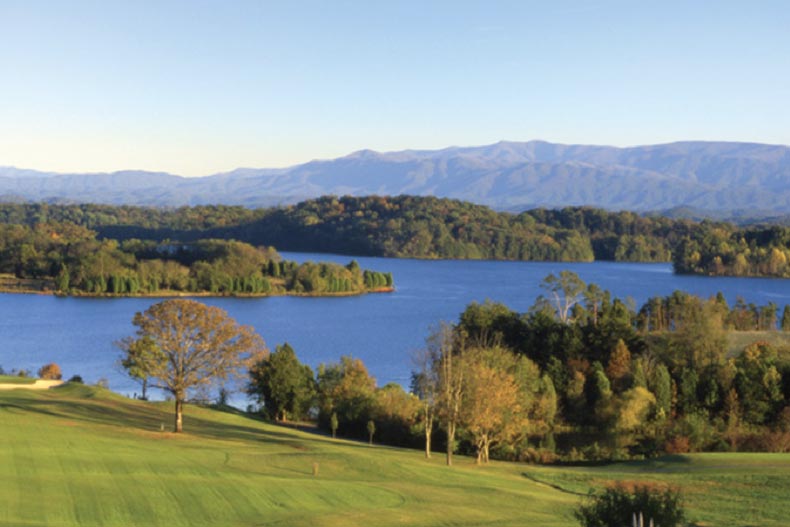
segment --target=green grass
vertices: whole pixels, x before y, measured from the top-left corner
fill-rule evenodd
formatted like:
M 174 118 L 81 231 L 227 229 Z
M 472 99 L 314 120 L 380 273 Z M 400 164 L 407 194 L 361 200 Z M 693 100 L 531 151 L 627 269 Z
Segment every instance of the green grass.
M 36 379 L 28 377 L 23 377 L 7 375 L 0 375 L 0 384 L 34 384 Z
M 545 467 L 496 462 L 487 467 L 475 467 L 471 459 L 458 457 L 456 467 L 445 468 L 441 454 L 427 461 L 420 452 L 355 443 L 271 425 L 237 414 L 187 406 L 184 435 L 159 432 L 161 424 L 171 425 L 171 405 L 133 401 L 93 387 L 67 386 L 43 392 L 17 390 L 0 393 L 0 464 L 5 475 L 0 481 L 0 525 L 114 526 L 145 525 L 299 526 L 396 525 L 452 526 L 575 526 L 572 511 L 580 500 L 578 494 L 616 479 L 662 481 L 681 486 L 688 499 L 690 517 L 716 525 L 776 525 L 790 514 L 790 506 L 781 502 L 790 487 L 790 455 L 704 455 L 591 468 Z M 319 477 L 311 476 L 314 462 L 320 465 Z

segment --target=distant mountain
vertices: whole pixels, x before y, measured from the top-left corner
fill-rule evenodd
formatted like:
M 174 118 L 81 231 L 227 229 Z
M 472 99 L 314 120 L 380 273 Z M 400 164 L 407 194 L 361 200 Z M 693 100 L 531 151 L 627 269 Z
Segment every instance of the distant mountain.
M 481 147 L 454 147 L 437 150 L 411 150 L 385 153 L 363 150 L 338 159 L 314 161 L 284 169 L 242 169 L 200 178 L 186 178 L 164 173 L 134 171 L 94 174 L 56 174 L 0 166 L 0 195 L 16 199 L 157 205 L 236 204 L 256 207 L 290 203 L 322 195 L 415 194 L 457 198 L 505 210 L 586 205 L 618 210 L 653 211 L 671 209 L 701 211 L 758 211 L 764 215 L 790 213 L 790 146 L 725 142 L 685 142 L 624 148 L 604 146 L 566 145 L 534 141 L 528 142 L 503 142 Z

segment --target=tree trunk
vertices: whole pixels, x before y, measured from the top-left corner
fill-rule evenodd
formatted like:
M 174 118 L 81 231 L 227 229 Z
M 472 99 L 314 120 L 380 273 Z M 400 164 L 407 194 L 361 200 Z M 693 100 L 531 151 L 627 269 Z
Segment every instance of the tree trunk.
M 142 394 L 141 399 L 147 401 L 147 379 L 144 378 L 142 381 Z
M 174 432 L 178 433 L 182 433 L 183 423 L 183 401 L 180 397 L 176 397 L 175 402 L 175 423 Z
M 455 423 L 448 423 L 447 428 L 447 443 L 446 462 L 447 466 L 452 466 L 452 460 L 454 445 L 454 440 L 456 428 Z
M 425 455 L 426 459 L 431 459 L 431 440 L 433 421 L 433 417 L 426 419 L 425 428 Z

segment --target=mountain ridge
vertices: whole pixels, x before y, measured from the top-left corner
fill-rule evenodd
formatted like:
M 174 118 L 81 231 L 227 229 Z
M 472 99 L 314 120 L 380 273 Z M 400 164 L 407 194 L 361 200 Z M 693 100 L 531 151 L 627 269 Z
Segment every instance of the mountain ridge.
M 712 211 L 754 209 L 779 213 L 790 213 L 790 146 L 724 141 L 680 141 L 661 144 L 624 147 L 554 143 L 535 140 L 524 142 L 504 141 L 482 146 L 453 146 L 435 150 L 410 149 L 391 152 L 359 150 L 338 158 L 315 160 L 285 168 L 240 168 L 203 177 L 190 178 L 158 171 L 128 170 L 101 173 L 59 173 L 0 166 L 0 194 L 35 201 L 61 200 L 115 204 L 170 206 L 210 204 L 243 205 L 253 207 L 289 204 L 321 195 L 413 194 L 455 198 L 509 211 L 536 207 L 593 206 L 613 210 L 651 211 L 684 207 Z

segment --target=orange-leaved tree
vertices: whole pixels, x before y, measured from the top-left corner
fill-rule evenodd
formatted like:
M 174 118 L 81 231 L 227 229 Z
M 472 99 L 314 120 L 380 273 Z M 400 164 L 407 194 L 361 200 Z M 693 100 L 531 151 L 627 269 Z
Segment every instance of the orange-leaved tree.
M 137 339 L 149 338 L 154 344 L 144 356 L 144 370 L 151 384 L 171 394 L 175 400 L 175 432 L 181 432 L 183 427 L 183 406 L 190 390 L 234 377 L 239 378 L 251 359 L 268 353 L 261 337 L 249 326 L 240 325 L 223 310 L 193 300 L 173 299 L 154 304 L 145 311 L 134 316 L 133 323 L 137 328 Z M 129 362 L 139 366 L 140 356 Z

